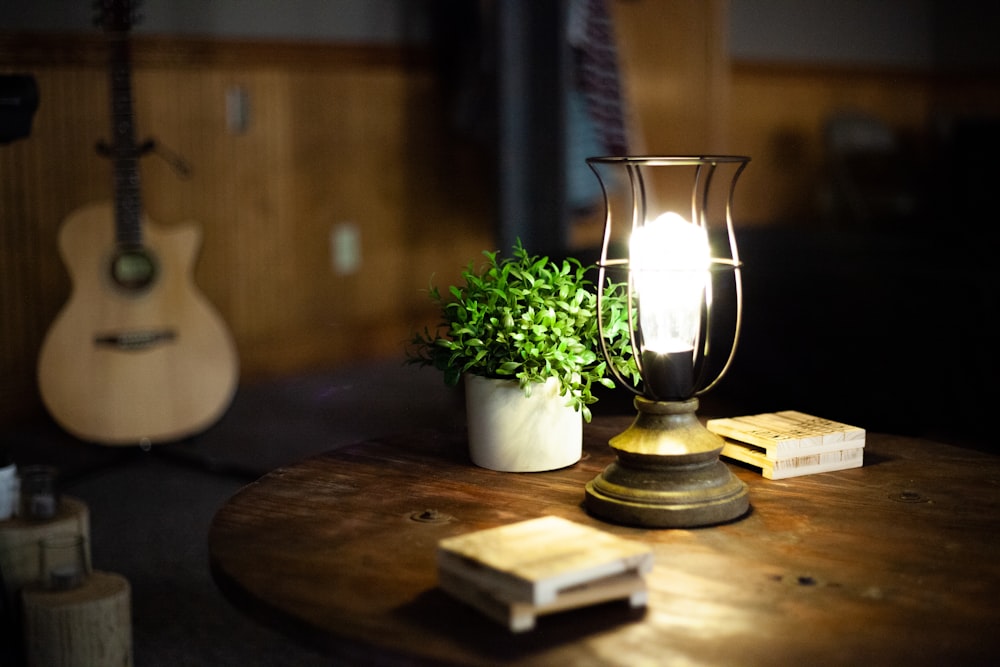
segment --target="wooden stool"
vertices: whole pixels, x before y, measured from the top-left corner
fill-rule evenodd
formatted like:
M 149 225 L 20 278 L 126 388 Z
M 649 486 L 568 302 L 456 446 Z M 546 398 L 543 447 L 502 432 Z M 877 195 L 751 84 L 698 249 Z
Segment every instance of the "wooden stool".
M 90 563 L 89 536 L 89 512 L 86 504 L 78 499 L 63 495 L 60 500 L 56 515 L 52 519 L 33 521 L 17 518 L 0 521 L 0 564 L 6 595 L 9 603 L 16 601 L 20 590 L 26 585 L 37 581 L 39 574 L 39 545 L 43 539 L 60 535 L 79 535 L 85 538 L 86 559 Z
M 131 621 L 131 592 L 129 582 L 119 574 L 93 571 L 82 586 L 68 590 L 45 590 L 36 584 L 28 585 L 22 592 L 25 650 L 28 667 L 69 667 L 79 665 L 99 665 L 112 667 L 131 667 L 133 663 Z

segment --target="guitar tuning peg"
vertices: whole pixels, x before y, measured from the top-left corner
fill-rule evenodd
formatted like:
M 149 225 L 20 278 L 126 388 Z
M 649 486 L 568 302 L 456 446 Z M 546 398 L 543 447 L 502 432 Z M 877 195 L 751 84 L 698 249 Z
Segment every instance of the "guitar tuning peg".
M 186 180 L 192 176 L 192 167 L 185 158 L 176 152 L 151 139 L 143 142 L 139 148 L 141 154 L 151 151 L 166 162 L 175 172 L 181 178 Z

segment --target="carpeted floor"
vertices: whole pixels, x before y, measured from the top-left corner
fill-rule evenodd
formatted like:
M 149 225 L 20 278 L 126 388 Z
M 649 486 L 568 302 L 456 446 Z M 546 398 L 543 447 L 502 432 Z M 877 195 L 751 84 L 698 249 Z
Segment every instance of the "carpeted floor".
M 320 452 L 390 432 L 433 425 L 449 427 L 464 419 L 458 394 L 443 385 L 440 374 L 389 360 L 326 373 L 315 373 L 241 388 L 228 412 L 216 425 L 189 441 L 154 447 L 148 452 L 130 448 L 108 448 L 75 441 L 46 419 L 24 425 L 2 435 L 20 463 L 52 463 L 61 469 L 63 493 L 85 500 L 90 512 L 93 568 L 125 575 L 132 587 L 133 648 L 136 667 L 330 665 L 332 661 L 251 620 L 220 594 L 209 573 L 206 538 L 213 515 L 240 488 L 266 472 Z

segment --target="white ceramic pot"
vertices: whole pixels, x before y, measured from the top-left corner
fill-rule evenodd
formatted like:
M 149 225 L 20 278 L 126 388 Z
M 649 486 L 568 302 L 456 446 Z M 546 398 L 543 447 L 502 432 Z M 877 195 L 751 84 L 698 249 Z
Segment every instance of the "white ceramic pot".
M 535 386 L 530 397 L 526 397 L 516 381 L 492 379 L 474 375 L 465 375 L 468 433 L 471 458 L 475 464 L 485 468 L 508 472 L 533 472 L 558 469 L 577 463 L 582 456 L 582 415 L 571 407 L 566 406 L 567 397 L 559 395 L 558 381 L 552 378 Z

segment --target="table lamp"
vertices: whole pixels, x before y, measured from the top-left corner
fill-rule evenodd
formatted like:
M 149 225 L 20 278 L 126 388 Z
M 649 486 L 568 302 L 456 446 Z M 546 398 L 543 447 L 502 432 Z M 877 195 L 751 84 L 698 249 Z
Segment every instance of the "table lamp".
M 616 379 L 633 392 L 637 416 L 628 429 L 609 440 L 617 459 L 585 486 L 585 506 L 592 515 L 617 523 L 650 527 L 694 527 L 721 523 L 742 517 L 749 508 L 747 488 L 719 458 L 724 442 L 697 420 L 698 398 L 716 385 L 729 368 L 735 353 L 742 313 L 741 267 L 733 228 L 732 207 L 735 184 L 750 158 L 735 156 L 702 156 L 694 157 L 597 157 L 586 160 L 601 184 L 607 209 L 599 268 L 599 285 L 615 282 L 627 292 L 629 337 L 640 381 L 637 386 L 625 378 L 606 346 L 602 288 L 598 290 L 598 318 L 603 352 Z M 731 330 L 725 345 L 716 345 L 717 329 Z M 718 256 L 711 253 L 712 244 L 725 248 Z M 728 354 L 715 355 L 717 347 L 728 348 Z

